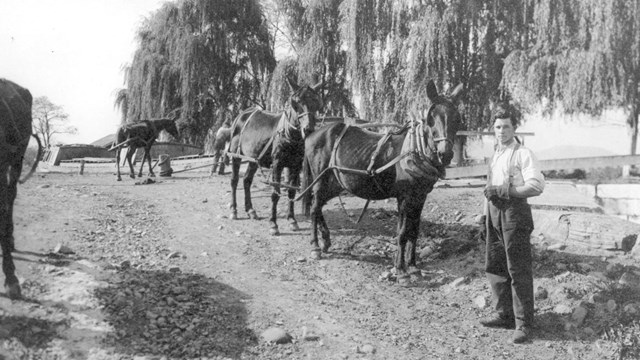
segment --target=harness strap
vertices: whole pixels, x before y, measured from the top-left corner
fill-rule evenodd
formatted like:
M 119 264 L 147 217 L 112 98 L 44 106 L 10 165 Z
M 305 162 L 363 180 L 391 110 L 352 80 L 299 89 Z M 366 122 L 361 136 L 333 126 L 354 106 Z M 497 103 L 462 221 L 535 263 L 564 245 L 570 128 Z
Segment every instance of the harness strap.
M 342 139 L 346 133 L 350 125 L 346 124 L 336 140 L 333 147 L 330 161 L 329 168 L 334 170 L 334 174 L 336 179 L 343 189 L 346 189 L 346 187 L 340 179 L 340 171 L 336 164 L 336 155 L 338 147 Z
M 277 132 L 276 134 L 272 135 L 269 140 L 259 155 L 255 160 L 257 163 L 266 155 L 267 151 L 273 143 L 275 136 L 277 136 Z
M 487 182 L 489 184 L 491 184 L 492 180 L 492 165 L 496 156 L 496 152 L 495 151 L 488 165 Z M 521 145 L 520 144 L 516 142 L 516 143 L 507 163 L 508 169 L 509 170 L 513 161 L 513 159 L 516 153 L 519 149 Z M 511 176 L 509 176 L 507 180 L 507 181 L 511 182 Z
M 337 138 L 335 142 L 333 147 L 329 166 L 332 167 L 336 167 L 335 161 L 336 157 L 337 150 L 340 143 L 350 125 L 346 124 L 345 125 L 343 129 Z
M 382 147 L 388 140 L 391 136 L 391 134 L 389 130 L 387 130 L 385 134 L 378 142 L 376 148 L 372 154 L 370 160 L 369 166 L 367 168 L 367 173 L 373 174 L 372 169 L 374 165 L 375 160 L 377 157 Z

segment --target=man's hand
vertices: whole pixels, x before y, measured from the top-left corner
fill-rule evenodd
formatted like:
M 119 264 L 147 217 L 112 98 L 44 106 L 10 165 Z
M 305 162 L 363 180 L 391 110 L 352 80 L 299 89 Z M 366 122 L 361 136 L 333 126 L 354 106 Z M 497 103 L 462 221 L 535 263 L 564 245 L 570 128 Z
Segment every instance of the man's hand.
M 489 200 L 493 200 L 495 198 L 499 198 L 507 200 L 509 199 L 509 185 L 508 183 L 500 186 L 493 186 L 493 185 L 485 187 L 484 192 L 485 197 Z

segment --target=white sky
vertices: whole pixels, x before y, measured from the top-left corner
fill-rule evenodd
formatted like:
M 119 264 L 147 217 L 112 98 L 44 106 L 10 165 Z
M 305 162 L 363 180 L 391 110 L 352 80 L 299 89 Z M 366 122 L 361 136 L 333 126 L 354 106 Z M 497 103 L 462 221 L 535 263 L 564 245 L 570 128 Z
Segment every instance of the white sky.
M 130 63 L 135 49 L 135 32 L 142 19 L 161 6 L 167 0 L 0 0 L 0 76 L 13 81 L 29 89 L 34 97 L 46 96 L 54 103 L 63 107 L 69 115 L 70 124 L 79 129 L 76 136 L 59 136 L 56 140 L 65 143 L 90 143 L 115 131 L 120 121 L 120 114 L 114 107 L 114 90 L 124 87 L 121 65 Z

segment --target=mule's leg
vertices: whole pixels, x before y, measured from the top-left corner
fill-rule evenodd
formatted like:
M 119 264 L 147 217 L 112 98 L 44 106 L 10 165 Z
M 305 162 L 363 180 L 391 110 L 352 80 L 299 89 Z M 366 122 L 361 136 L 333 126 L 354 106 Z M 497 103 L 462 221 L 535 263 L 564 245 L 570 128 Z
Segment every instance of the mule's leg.
M 293 188 L 289 188 L 287 194 L 288 192 L 288 206 L 287 217 L 289 224 L 290 229 L 293 231 L 298 231 L 299 227 L 297 222 L 295 218 L 295 214 L 294 210 L 295 206 L 294 201 L 296 194 L 296 190 Z M 300 173 L 301 169 L 289 168 L 289 174 L 287 184 L 291 186 L 296 188 L 300 186 Z
M 7 238 L 8 236 L 11 251 L 15 251 L 15 242 L 13 234 L 14 233 L 13 214 L 13 205 L 15 201 L 17 194 L 17 184 L 21 173 L 22 165 L 22 158 L 20 157 L 18 161 L 11 166 L 9 179 L 8 200 L 9 205 L 7 211 L 8 211 L 7 222 Z
M 219 164 L 218 163 L 221 159 L 220 155 L 220 151 L 216 150 L 213 157 L 213 162 L 211 170 L 209 176 L 210 176 L 214 175 Z
M 319 219 L 322 215 L 322 208 L 319 204 L 319 198 L 317 189 L 314 186 L 314 191 L 312 203 L 310 211 L 311 219 L 311 239 L 310 243 L 312 247 L 311 257 L 315 259 L 321 259 L 321 251 L 318 242 L 318 223 Z
M 406 225 L 407 249 L 407 254 L 406 252 L 407 260 L 408 274 L 411 276 L 421 277 L 421 271 L 417 267 L 417 259 L 416 254 L 417 240 L 419 236 L 422 210 L 426 199 L 426 195 L 419 194 L 421 195 L 413 196 L 407 205 Z
M 326 186 L 326 178 L 318 182 L 313 188 L 313 199 L 310 211 L 311 217 L 311 223 L 312 233 L 311 244 L 313 248 L 311 256 L 315 259 L 321 259 L 321 251 L 326 252 L 331 244 L 329 238 L 329 230 L 322 214 L 322 209 L 328 200 L 323 196 L 323 187 Z M 318 226 L 320 226 L 323 239 L 322 250 L 320 247 L 318 241 Z
M 151 161 L 150 150 L 150 146 L 149 148 L 145 147 L 138 175 L 138 177 L 142 177 L 143 169 L 146 161 L 147 163 L 148 161 L 149 171 L 149 176 L 151 177 L 155 177 L 155 174 L 153 173 Z
M 0 193 L 0 246 L 2 250 L 3 261 L 2 266 L 5 277 L 5 289 L 7 296 L 11 299 L 17 299 L 21 298 L 21 291 L 18 279 L 15 274 L 15 267 L 12 256 L 12 252 L 10 244 L 9 234 L 7 233 L 9 217 L 9 208 L 13 206 L 13 203 L 9 201 L 9 183 L 7 177 L 7 168 L 5 164 L 2 169 L 0 169 Z
M 394 264 L 399 285 L 400 284 L 406 284 L 409 280 L 409 276 L 406 270 L 405 254 L 407 241 L 407 211 L 406 207 L 407 199 L 398 198 L 398 210 L 397 237 L 397 246 Z
M 145 149 L 142 158 L 141 165 L 140 163 L 140 168 L 138 173 L 138 177 L 142 177 L 142 173 L 144 165 L 146 161 L 146 154 L 147 156 L 146 147 Z
M 229 164 L 229 158 L 226 154 L 222 154 L 220 157 L 221 160 L 220 161 L 218 171 L 218 175 L 224 175 L 225 167 L 225 166 Z
M 120 154 L 121 148 L 119 148 L 115 150 L 116 152 L 116 158 L 117 176 L 117 181 L 121 181 L 120 164 Z
M 132 158 L 136 150 L 137 149 L 133 147 L 129 147 L 126 154 L 125 158 L 129 166 L 130 170 L 130 177 L 133 179 L 135 179 L 135 171 L 132 162 Z
M 237 202 L 236 193 L 237 187 L 239 180 L 239 171 L 241 163 L 241 159 L 236 157 L 232 158 L 232 169 L 230 182 L 231 186 L 231 194 L 230 211 L 231 209 L 230 219 L 235 220 L 237 219 Z
M 243 183 L 245 199 L 245 209 L 250 219 L 258 220 L 257 214 L 255 210 L 252 205 L 251 196 L 251 187 L 254 176 L 258 168 L 258 164 L 254 162 L 249 162 L 248 166 L 243 178 Z
M 271 213 L 269 221 L 270 225 L 270 235 L 274 236 L 279 235 L 279 231 L 277 223 L 277 206 L 280 196 L 280 185 L 282 176 L 282 169 L 281 162 L 274 158 L 272 165 L 272 172 L 273 176 L 272 180 L 274 184 L 273 189 L 271 196 Z
M 422 209 L 426 198 L 426 193 L 422 194 L 409 194 L 403 197 L 403 199 L 398 198 L 398 218 L 397 239 L 398 245 L 395 264 L 399 283 L 402 284 L 408 282 L 410 275 L 418 275 L 420 272 L 416 265 L 416 244 L 419 234 Z
M 331 241 L 330 236 L 330 232 L 323 215 L 321 211 L 319 218 L 320 225 L 320 230 L 322 237 L 323 241 L 322 244 L 322 248 L 323 252 L 328 252 L 328 251 L 332 244 Z
M 146 159 L 148 162 L 149 172 L 149 176 L 151 177 L 155 177 L 155 172 L 154 174 L 153 169 L 151 155 L 150 148 L 147 150 L 145 150 L 145 155 Z M 143 166 L 144 164 L 144 159 L 143 161 Z

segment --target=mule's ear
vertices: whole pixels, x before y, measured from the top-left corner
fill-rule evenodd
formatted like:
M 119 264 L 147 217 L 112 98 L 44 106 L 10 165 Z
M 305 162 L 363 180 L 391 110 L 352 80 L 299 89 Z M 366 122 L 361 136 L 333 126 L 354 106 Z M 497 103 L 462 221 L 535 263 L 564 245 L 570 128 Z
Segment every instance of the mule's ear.
M 433 80 L 429 80 L 429 81 L 427 84 L 427 95 L 430 100 L 433 101 L 438 97 L 438 93 L 437 89 Z
M 292 92 L 296 92 L 299 88 L 299 85 L 289 77 L 287 75 L 287 81 L 289 85 Z
M 409 120 L 412 122 L 419 120 L 420 120 L 420 118 L 417 111 L 413 109 L 408 110 Z
M 464 91 L 464 85 L 465 84 L 461 83 L 457 85 L 451 93 L 451 95 L 450 95 L 454 103 L 458 101 L 462 95 Z
M 312 86 L 311 87 L 312 90 L 316 91 L 322 87 L 323 86 L 323 82 L 322 80 L 316 84 Z

